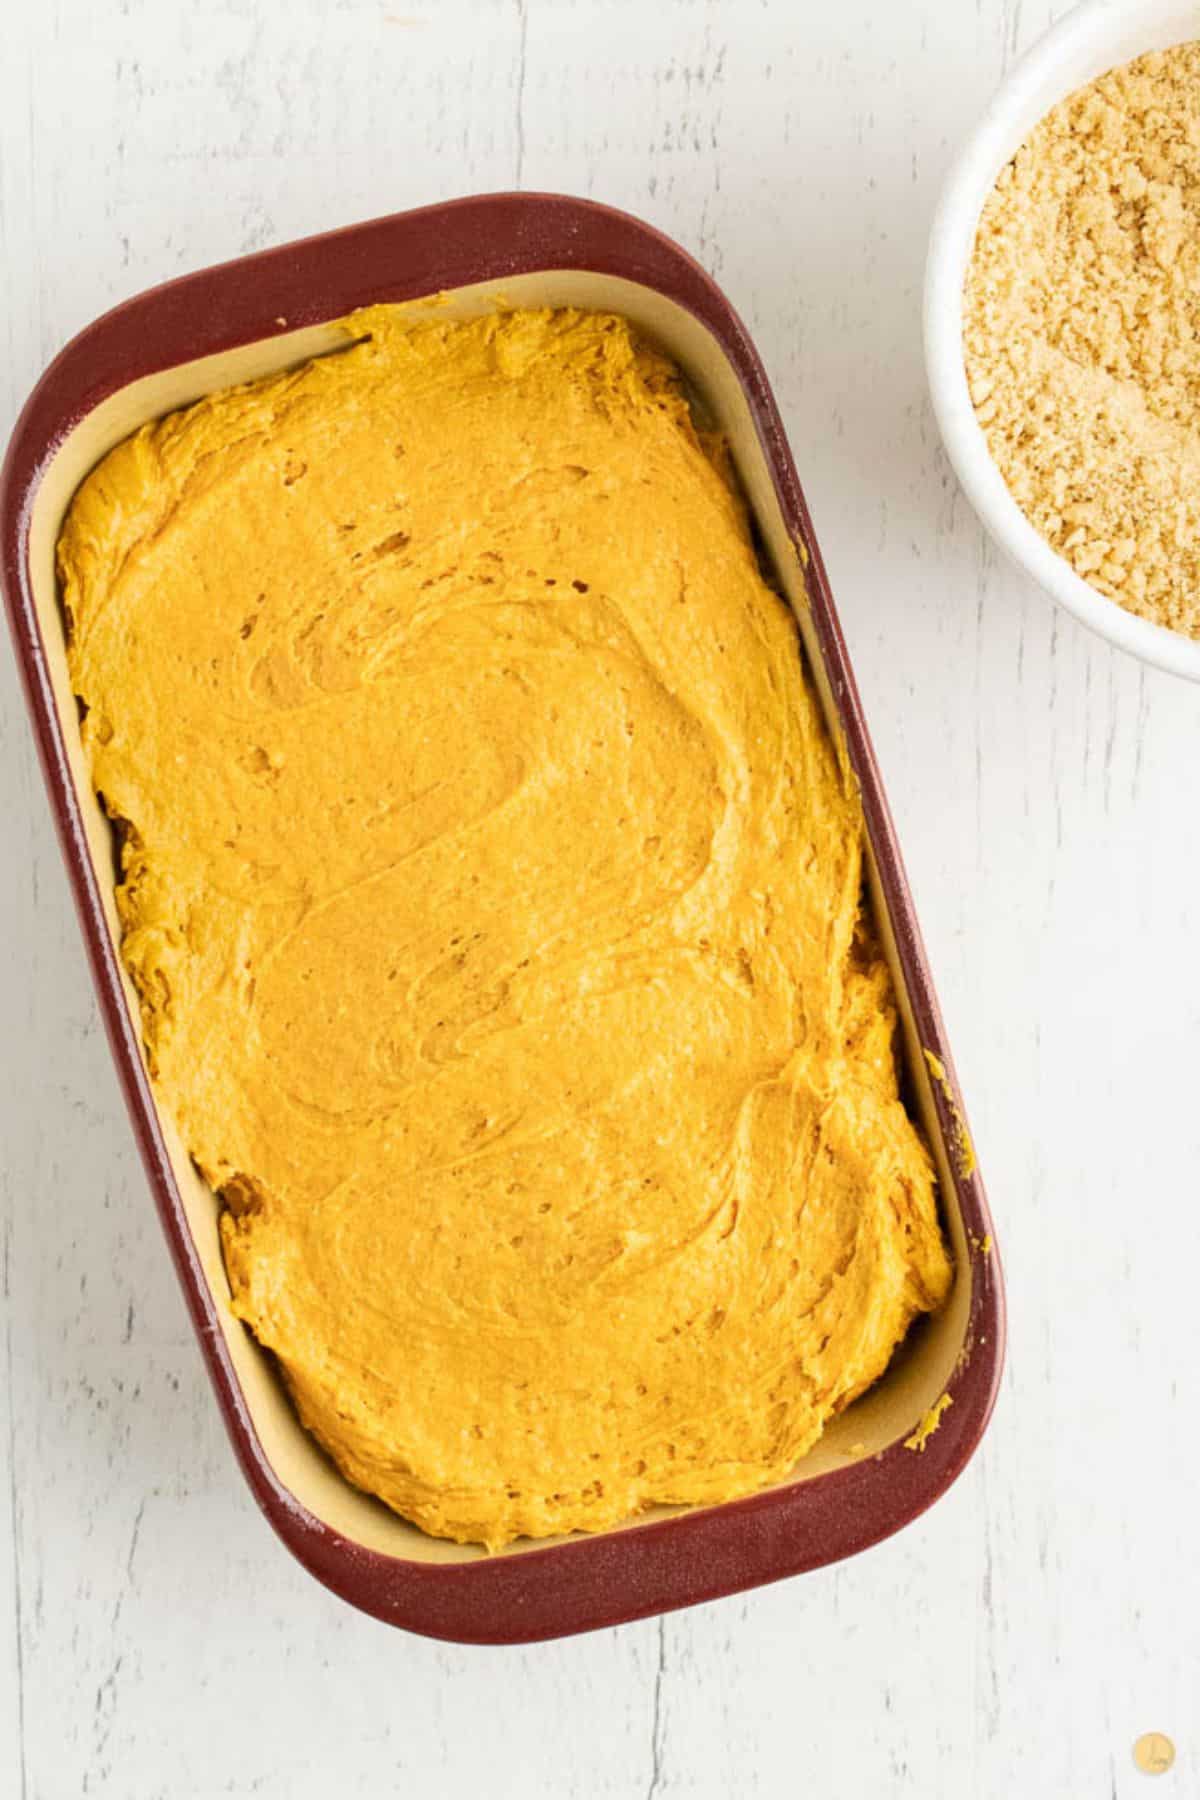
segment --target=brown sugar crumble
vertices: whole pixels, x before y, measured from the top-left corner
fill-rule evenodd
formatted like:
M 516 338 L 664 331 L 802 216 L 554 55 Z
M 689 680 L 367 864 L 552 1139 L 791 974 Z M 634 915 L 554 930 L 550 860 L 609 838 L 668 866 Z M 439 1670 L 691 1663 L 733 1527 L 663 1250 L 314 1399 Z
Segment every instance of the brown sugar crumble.
M 1094 588 L 1134 614 L 1200 639 L 1200 42 L 1141 57 L 1072 94 L 1043 118 L 1003 171 L 983 210 L 964 290 L 964 354 L 971 397 L 994 458 L 1019 506 L 1048 543 Z

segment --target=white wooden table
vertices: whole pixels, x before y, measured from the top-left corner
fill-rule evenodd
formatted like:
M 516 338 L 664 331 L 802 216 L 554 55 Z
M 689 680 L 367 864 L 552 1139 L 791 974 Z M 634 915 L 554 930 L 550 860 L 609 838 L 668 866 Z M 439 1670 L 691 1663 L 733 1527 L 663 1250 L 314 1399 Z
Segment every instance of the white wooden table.
M 951 1495 L 914 1527 L 851 1564 L 663 1620 L 521 1651 L 460 1650 L 390 1632 L 331 1599 L 277 1546 L 235 1470 L 182 1310 L 106 1053 L 9 657 L 0 653 L 0 1148 L 5 1362 L 0 1399 L 0 1794 L 25 1800 L 360 1796 L 677 1797 L 1188 1796 L 1200 1795 L 1200 1379 L 1196 1302 L 1200 1247 L 1199 691 L 1139 667 L 1071 625 L 986 545 L 941 456 L 924 391 L 918 296 L 928 219 L 949 155 L 1009 62 L 1057 10 L 1045 0 L 563 0 L 189 0 L 34 0 L 6 11 L 0 59 L 1 428 L 54 350 L 97 312 L 149 283 L 246 250 L 440 197 L 519 184 L 600 196 L 649 217 L 704 260 L 748 319 L 776 385 L 829 565 L 907 856 L 997 1218 L 1011 1304 L 1010 1361 L 985 1448 Z M 1179 1760 L 1158 1782 L 1134 1769 L 1131 1744 L 1150 1727 L 1173 1735 Z

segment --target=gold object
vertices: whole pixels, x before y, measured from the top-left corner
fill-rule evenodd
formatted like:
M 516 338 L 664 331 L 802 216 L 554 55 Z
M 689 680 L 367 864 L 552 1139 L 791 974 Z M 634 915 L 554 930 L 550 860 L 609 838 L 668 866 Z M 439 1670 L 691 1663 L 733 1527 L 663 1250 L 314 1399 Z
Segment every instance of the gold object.
M 1175 1762 L 1175 1748 L 1171 1739 L 1162 1732 L 1150 1731 L 1139 1736 L 1133 1747 L 1134 1762 L 1139 1770 L 1147 1774 L 1158 1775 L 1169 1771 Z

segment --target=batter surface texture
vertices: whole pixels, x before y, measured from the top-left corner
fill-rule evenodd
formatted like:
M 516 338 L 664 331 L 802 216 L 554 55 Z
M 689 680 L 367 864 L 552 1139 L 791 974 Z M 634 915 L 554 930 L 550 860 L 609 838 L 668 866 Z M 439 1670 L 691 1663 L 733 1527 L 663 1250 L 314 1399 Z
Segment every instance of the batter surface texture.
M 383 307 L 346 322 L 356 346 L 281 377 L 219 394 L 137 433 L 108 456 L 77 494 L 59 543 L 62 586 L 93 781 L 122 827 L 120 917 L 157 1093 L 216 1191 L 234 1310 L 276 1355 L 302 1419 L 350 1478 L 432 1533 L 487 1543 L 609 1525 L 654 1502 L 719 1502 L 785 1476 L 835 1413 L 880 1376 L 914 1316 L 942 1301 L 951 1280 L 927 1153 L 898 1096 L 891 983 L 861 914 L 861 810 L 805 680 L 791 616 L 765 583 L 719 446 L 698 436 L 672 368 L 613 317 L 564 310 L 417 324 Z

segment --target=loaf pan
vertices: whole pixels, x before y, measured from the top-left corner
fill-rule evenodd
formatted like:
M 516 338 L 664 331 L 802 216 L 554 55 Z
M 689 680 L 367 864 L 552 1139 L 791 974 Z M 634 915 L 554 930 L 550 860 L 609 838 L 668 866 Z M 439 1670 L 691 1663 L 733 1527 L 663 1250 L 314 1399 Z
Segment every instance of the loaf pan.
M 90 957 L 95 986 L 159 1216 L 232 1445 L 255 1498 L 300 1563 L 346 1600 L 395 1626 L 460 1641 L 519 1642 L 587 1630 L 714 1598 L 842 1559 L 898 1530 L 946 1491 L 976 1448 L 992 1408 L 1002 1360 L 1003 1296 L 992 1228 L 904 871 L 832 598 L 781 421 L 755 348 L 722 291 L 688 255 L 648 225 L 601 205 L 552 195 L 505 194 L 454 201 L 333 232 L 183 277 L 130 300 L 84 329 L 51 364 L 19 417 L 0 479 L 0 571 L 32 723 Z M 363 304 L 429 300 L 443 318 L 511 304 L 618 311 L 678 362 L 702 407 L 726 432 L 773 574 L 791 606 L 832 735 L 843 744 L 862 791 L 870 894 L 900 1000 L 907 1097 L 934 1152 L 957 1278 L 939 1315 L 918 1323 L 882 1381 L 834 1422 L 789 1478 L 753 1497 L 693 1510 L 661 1509 L 615 1530 L 491 1553 L 430 1538 L 346 1482 L 299 1424 L 271 1362 L 232 1314 L 218 1240 L 216 1199 L 197 1174 L 146 1076 L 136 1002 L 119 960 L 111 830 L 90 789 L 67 666 L 53 555 L 64 513 L 80 480 L 113 445 L 143 423 L 231 384 L 270 374 L 345 344 L 335 322 Z

